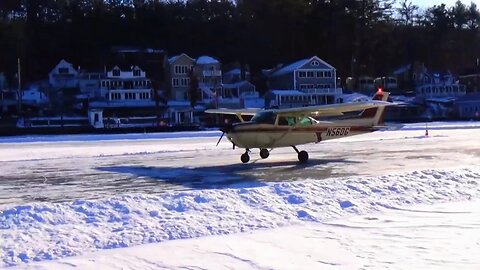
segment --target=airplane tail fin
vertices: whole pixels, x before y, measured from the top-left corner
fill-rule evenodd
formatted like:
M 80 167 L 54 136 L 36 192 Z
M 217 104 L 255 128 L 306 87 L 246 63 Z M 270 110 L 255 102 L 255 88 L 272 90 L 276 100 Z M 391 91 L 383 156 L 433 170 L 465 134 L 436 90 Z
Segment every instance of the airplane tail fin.
M 383 117 L 385 112 L 385 108 L 386 107 L 382 106 L 380 107 L 367 109 L 363 111 L 360 115 L 361 118 L 365 118 L 372 119 L 372 125 L 375 126 L 380 126 L 382 125 L 384 121 Z M 371 100 L 387 101 L 390 93 L 389 92 L 377 91 L 375 95 Z

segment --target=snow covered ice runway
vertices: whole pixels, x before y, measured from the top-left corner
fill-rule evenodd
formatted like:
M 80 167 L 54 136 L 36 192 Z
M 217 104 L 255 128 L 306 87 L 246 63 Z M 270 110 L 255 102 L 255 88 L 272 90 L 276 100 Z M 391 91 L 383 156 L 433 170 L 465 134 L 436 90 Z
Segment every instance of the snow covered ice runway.
M 88 136 L 0 139 L 0 237 L 0 267 L 19 266 L 23 268 L 68 268 L 68 264 L 89 268 L 88 261 L 115 269 L 115 262 L 101 259 L 111 257 L 136 254 L 139 259 L 126 264 L 133 269 L 180 268 L 184 266 L 202 266 L 207 269 L 229 267 L 245 269 L 264 268 L 310 269 L 315 266 L 326 268 L 388 267 L 405 269 L 405 257 L 417 252 L 419 260 L 409 260 L 413 265 L 454 269 L 478 269 L 475 255 L 464 254 L 456 259 L 441 260 L 449 252 L 435 246 L 437 235 L 459 231 L 458 236 L 471 234 L 465 251 L 480 251 L 479 241 L 466 227 L 480 231 L 480 220 L 470 218 L 479 214 L 475 209 L 457 214 L 420 215 L 412 226 L 433 221 L 429 229 L 414 237 L 422 239 L 418 250 L 408 247 L 406 230 L 388 229 L 373 241 L 351 229 L 357 218 L 373 215 L 370 219 L 361 219 L 362 226 L 378 226 L 378 221 L 394 214 L 393 224 L 402 223 L 402 218 L 411 217 L 413 212 L 394 210 L 400 208 L 427 207 L 427 212 L 435 210 L 440 202 L 465 201 L 472 206 L 480 199 L 480 129 L 470 123 L 434 124 L 429 137 L 424 137 L 422 127 L 418 125 L 409 125 L 398 131 L 381 132 L 301 147 L 309 151 L 312 161 L 307 165 L 297 165 L 295 152 L 290 149 L 275 149 L 268 160 L 259 160 L 257 151 L 252 154 L 253 164 L 239 164 L 240 150 L 232 151 L 226 140 L 215 148 L 219 132 L 201 132 L 193 134 L 142 134 L 122 136 Z M 248 243 L 250 235 L 264 239 L 272 246 L 278 244 L 274 254 L 290 254 L 291 260 L 277 260 L 276 265 L 262 263 L 268 253 L 251 257 L 233 244 L 228 248 L 214 242 Z M 197 256 L 184 257 L 160 256 L 142 259 L 139 253 L 150 250 L 167 250 L 190 251 L 184 241 L 192 241 L 200 247 Z M 348 251 L 344 259 L 337 254 L 322 256 L 315 247 L 323 250 L 331 245 L 338 247 L 339 252 Z M 282 246 L 282 238 L 300 242 L 311 248 L 293 250 Z M 385 246 L 394 251 L 392 256 L 376 256 Z M 33 263 L 88 253 L 83 257 L 73 257 L 49 263 Z M 325 243 L 320 239 L 328 239 L 328 231 L 341 236 Z M 308 254 L 313 264 L 298 265 Z M 305 237 L 314 232 L 318 240 L 307 242 Z M 445 227 L 441 225 L 453 220 L 450 216 L 463 217 Z M 228 261 L 219 258 L 221 252 L 232 255 Z M 278 233 L 285 234 L 285 238 L 270 237 Z M 443 241 L 457 243 L 454 236 Z M 331 227 L 332 222 L 349 225 Z M 197 238 L 192 240 L 168 241 L 169 240 Z M 375 236 L 374 229 L 365 234 Z M 146 246 L 140 244 L 157 243 Z

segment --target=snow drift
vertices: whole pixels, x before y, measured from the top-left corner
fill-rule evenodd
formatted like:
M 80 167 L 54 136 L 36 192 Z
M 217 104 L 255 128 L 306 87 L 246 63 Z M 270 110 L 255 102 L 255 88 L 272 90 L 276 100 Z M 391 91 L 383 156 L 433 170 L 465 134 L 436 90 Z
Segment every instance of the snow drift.
M 235 188 L 198 190 L 169 192 L 163 195 L 127 195 L 98 200 L 78 200 L 66 203 L 35 203 L 8 208 L 0 212 L 0 236 L 2 240 L 0 247 L 1 266 L 11 266 L 27 262 L 49 260 L 81 254 L 88 251 L 132 246 L 169 240 L 192 238 L 210 235 L 222 235 L 240 232 L 302 224 L 310 222 L 324 222 L 330 219 L 356 214 L 363 214 L 415 204 L 427 204 L 471 199 L 480 196 L 480 170 L 476 168 L 464 168 L 455 170 L 429 170 L 415 171 L 408 174 L 373 177 L 354 177 L 300 180 L 295 182 L 277 183 L 254 188 L 241 186 Z

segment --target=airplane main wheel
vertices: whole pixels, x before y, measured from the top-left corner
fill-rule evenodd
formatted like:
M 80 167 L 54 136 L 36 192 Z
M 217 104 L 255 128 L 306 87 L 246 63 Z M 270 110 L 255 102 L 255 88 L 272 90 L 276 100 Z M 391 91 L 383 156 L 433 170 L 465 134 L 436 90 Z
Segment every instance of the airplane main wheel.
M 308 161 L 309 157 L 308 153 L 306 151 L 302 151 L 298 153 L 298 158 L 301 163 L 306 163 Z
M 269 151 L 266 149 L 261 149 L 260 152 L 260 157 L 263 159 L 265 159 L 269 157 Z
M 249 162 L 250 158 L 248 154 L 246 153 L 245 153 L 241 155 L 241 159 L 242 163 L 246 163 Z

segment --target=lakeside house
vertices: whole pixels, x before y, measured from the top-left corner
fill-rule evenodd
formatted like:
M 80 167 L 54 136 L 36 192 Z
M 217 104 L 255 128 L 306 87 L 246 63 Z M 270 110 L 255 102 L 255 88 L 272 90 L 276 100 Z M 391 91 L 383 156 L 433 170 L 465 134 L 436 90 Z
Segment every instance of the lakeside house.
M 52 116 L 42 115 L 33 115 L 25 116 L 35 121 L 38 120 L 48 124 L 60 121 L 68 121 L 77 117 L 87 118 L 91 125 L 97 128 L 129 127 L 136 126 L 163 126 L 194 125 L 199 123 L 199 116 L 206 108 L 223 107 L 230 108 L 259 107 L 264 105 L 263 99 L 260 98 L 255 86 L 246 80 L 241 80 L 235 69 L 227 74 L 227 83 L 223 83 L 223 74 L 220 61 L 210 56 L 201 56 L 195 59 L 183 54 L 166 59 L 161 63 L 163 68 L 157 68 L 157 77 L 152 80 L 141 66 L 131 63 L 127 63 L 125 55 L 132 57 L 137 51 L 118 49 L 114 53 L 123 55 L 120 59 L 121 64 L 112 64 L 108 70 L 105 66 L 103 71 L 74 68 L 73 64 L 63 59 L 56 64 L 49 73 L 46 91 L 31 87 L 27 90 L 21 91 L 24 98 L 23 104 L 47 104 L 51 109 Z M 150 52 L 142 52 L 142 57 L 151 57 Z M 164 83 L 159 83 L 159 73 L 164 79 Z M 21 123 L 35 123 L 24 118 Z M 2 95 L 4 101 L 8 95 L 3 90 Z M 61 116 L 60 120 L 56 119 L 56 115 Z M 52 121 L 46 120 L 50 116 Z M 158 52 L 152 55 L 159 56 Z
M 167 60 L 166 79 L 168 96 L 167 111 L 176 119 L 178 124 L 199 122 L 197 115 L 201 114 L 206 108 L 232 108 L 263 107 L 264 103 L 254 85 L 250 82 L 242 78 L 241 74 L 234 69 L 226 73 L 226 82 L 224 82 L 224 74 L 222 70 L 222 63 L 216 58 L 209 56 L 201 56 L 195 59 L 184 53 L 171 57 Z
M 270 89 L 266 96 L 266 103 L 267 107 L 280 107 L 278 108 L 301 106 L 328 104 L 338 103 L 341 102 L 342 89 L 337 87 L 336 69 L 325 61 L 316 56 L 300 60 L 287 65 L 278 65 L 274 68 L 267 70 L 262 70 L 267 79 L 267 86 Z
M 205 55 L 194 58 L 184 53 L 169 58 L 164 50 L 141 50 L 133 48 L 116 48 L 107 66 L 100 69 L 82 69 L 64 59 L 60 60 L 48 74 L 48 81 L 35 83 L 18 92 L 5 89 L 1 90 L 1 112 L 12 112 L 22 105 L 29 110 L 25 117 L 42 117 L 41 122 L 50 117 L 60 116 L 61 122 L 80 117 L 89 121 L 95 128 L 147 126 L 180 126 L 197 125 L 204 118 L 203 111 L 209 108 L 228 108 L 232 109 L 274 107 L 284 108 L 339 103 L 351 100 L 364 100 L 365 96 L 344 94 L 335 68 L 317 56 L 302 59 L 286 65 L 280 64 L 273 68 L 262 71 L 267 87 L 265 96 L 261 97 L 256 87 L 250 80 L 251 76 L 248 66 L 235 63 L 224 65 L 214 57 Z M 432 72 L 419 63 L 412 65 L 406 65 L 394 71 L 393 75 L 375 78 L 367 76 L 359 77 L 360 92 L 369 97 L 378 87 L 388 91 L 411 85 L 414 90 L 415 98 L 402 98 L 401 109 L 392 109 L 391 115 L 400 120 L 404 118 L 441 119 L 456 115 L 463 118 L 476 118 L 478 113 L 477 104 L 465 96 L 467 89 L 460 81 L 469 79 L 469 89 L 475 90 L 476 74 L 464 75 L 459 82 L 450 72 Z M 0 76 L 0 86 L 6 87 L 5 76 Z M 137 61 L 146 65 L 153 75 L 149 74 Z

